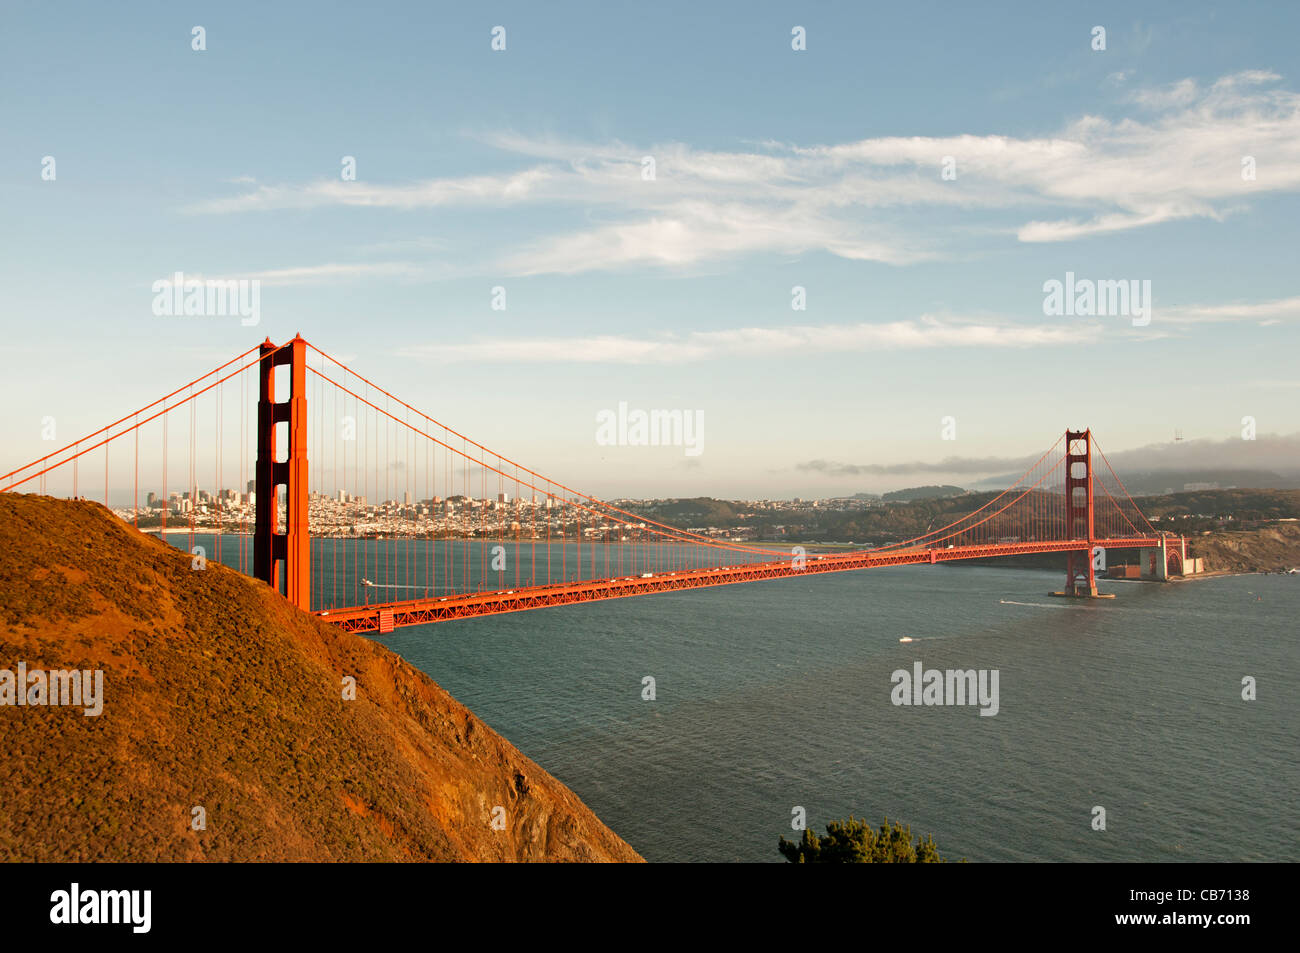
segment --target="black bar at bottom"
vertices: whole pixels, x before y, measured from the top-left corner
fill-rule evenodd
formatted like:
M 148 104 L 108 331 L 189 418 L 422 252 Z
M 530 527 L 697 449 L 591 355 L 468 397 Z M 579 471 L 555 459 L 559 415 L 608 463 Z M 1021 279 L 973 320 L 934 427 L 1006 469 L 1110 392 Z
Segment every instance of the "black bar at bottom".
M 1292 871 L 1283 865 L 1207 864 L 1109 865 L 936 865 L 908 870 L 888 865 L 817 871 L 786 865 L 649 865 L 597 870 L 590 866 L 239 864 L 0 864 L 0 920 L 7 938 L 36 937 L 81 941 L 112 937 L 119 942 L 279 938 L 336 944 L 347 937 L 426 936 L 438 947 L 468 932 L 494 945 L 512 936 L 568 946 L 575 937 L 675 944 L 696 926 L 737 935 L 792 929 L 815 948 L 818 932 L 837 925 L 851 934 L 902 941 L 965 939 L 982 945 L 990 940 L 1127 934 L 1232 943 L 1262 927 L 1283 928 L 1289 918 L 1280 912 Z M 71 923 L 73 883 L 78 901 L 78 918 L 118 919 L 119 923 Z

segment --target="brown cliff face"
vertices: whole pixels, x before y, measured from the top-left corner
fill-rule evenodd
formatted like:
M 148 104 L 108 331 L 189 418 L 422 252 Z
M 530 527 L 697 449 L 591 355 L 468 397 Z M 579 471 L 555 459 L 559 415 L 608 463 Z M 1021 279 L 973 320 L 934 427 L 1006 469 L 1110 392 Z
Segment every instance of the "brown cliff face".
M 1189 555 L 1205 558 L 1205 570 L 1212 572 L 1277 572 L 1300 566 L 1300 524 L 1279 523 L 1271 527 L 1242 531 L 1212 533 L 1206 536 L 1188 537 Z
M 636 861 L 642 859 L 569 791 L 421 673 L 379 644 L 340 631 L 294 608 L 261 583 L 213 563 L 196 572 L 188 555 L 134 530 L 97 504 L 0 493 L 0 669 L 103 670 L 103 714 L 87 718 L 82 707 L 0 706 L 0 748 L 7 762 L 0 774 L 0 860 L 83 861 L 245 860 Z M 356 678 L 356 700 L 343 700 L 344 677 Z M 206 813 L 206 830 L 193 830 L 196 806 Z

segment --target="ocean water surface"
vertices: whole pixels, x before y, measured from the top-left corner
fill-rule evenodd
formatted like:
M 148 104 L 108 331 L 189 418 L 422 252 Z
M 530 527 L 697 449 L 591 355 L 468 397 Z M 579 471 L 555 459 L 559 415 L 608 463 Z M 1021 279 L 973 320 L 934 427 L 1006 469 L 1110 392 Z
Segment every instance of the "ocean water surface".
M 1295 860 L 1300 837 L 1297 785 L 1300 576 L 1235 576 L 1168 584 L 1102 583 L 1117 599 L 1078 603 L 1048 597 L 1061 573 L 980 567 L 928 566 L 853 572 L 655 595 L 396 630 L 381 640 L 428 674 L 582 798 L 602 819 L 651 861 L 779 861 L 778 837 L 792 837 L 792 810 L 801 806 L 814 829 L 851 813 L 877 824 L 886 816 L 933 835 L 945 856 L 980 861 Z M 998 670 L 999 712 L 990 718 L 974 707 L 905 707 L 891 703 L 892 673 L 920 661 L 927 668 Z M 1257 680 L 1257 700 L 1241 699 L 1246 675 Z M 1095 806 L 1106 809 L 1106 831 L 1092 830 Z M 643 700 L 643 677 L 655 678 L 656 698 Z

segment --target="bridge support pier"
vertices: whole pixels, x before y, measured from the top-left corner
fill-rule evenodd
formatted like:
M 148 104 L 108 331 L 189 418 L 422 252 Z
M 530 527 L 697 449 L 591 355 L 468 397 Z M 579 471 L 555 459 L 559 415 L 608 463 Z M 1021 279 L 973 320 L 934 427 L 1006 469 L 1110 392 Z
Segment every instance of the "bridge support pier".
M 258 415 L 258 446 L 255 474 L 254 576 L 285 595 L 290 602 L 307 612 L 311 609 L 310 545 L 308 511 L 307 419 L 305 365 L 306 341 L 299 336 L 280 348 L 268 339 L 261 345 Z M 288 400 L 275 402 L 275 369 L 286 364 L 290 380 Z M 276 431 L 279 424 L 286 424 L 287 444 L 285 460 L 276 460 Z M 280 516 L 280 494 L 283 486 L 285 503 L 283 525 Z
M 1163 540 L 1159 547 L 1145 548 L 1139 549 L 1139 562 L 1141 578 L 1167 581 L 1169 577 L 1168 566 L 1168 554 L 1165 542 Z
M 1073 551 L 1067 553 L 1067 569 L 1065 590 L 1057 595 L 1084 598 L 1102 598 L 1096 587 L 1095 570 L 1091 550 L 1079 552 Z

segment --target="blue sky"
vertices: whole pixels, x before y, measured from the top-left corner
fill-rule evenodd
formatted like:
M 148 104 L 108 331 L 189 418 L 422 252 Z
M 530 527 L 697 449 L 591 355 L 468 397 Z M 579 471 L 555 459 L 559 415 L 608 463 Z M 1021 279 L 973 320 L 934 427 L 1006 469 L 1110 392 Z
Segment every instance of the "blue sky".
M 55 415 L 62 435 L 90 431 L 256 343 L 300 333 L 427 412 L 536 469 L 600 495 L 816 496 L 976 478 L 969 463 L 938 467 L 949 456 L 1001 464 L 1046 449 L 1066 427 L 1092 426 L 1110 454 L 1169 442 L 1177 430 L 1223 465 L 1297 465 L 1294 439 L 1241 441 L 1242 416 L 1255 417 L 1260 436 L 1296 434 L 1300 299 L 1295 255 L 1300 202 L 1300 9 L 1291 4 L 1011 4 L 996 10 L 951 5 L 761 4 L 314 4 L 9 4 L 0 15 L 0 273 L 4 282 L 4 458 L 14 466 L 41 455 L 40 419 Z M 175 273 L 261 281 L 261 321 L 154 316 L 152 282 Z M 703 411 L 705 451 L 597 445 L 596 414 L 618 405 Z M 1070 271 L 1083 279 L 1151 281 L 1153 320 L 1045 315 L 1043 284 Z M 921 462 L 915 473 L 847 474 L 839 464 L 892 466 Z M 356 181 L 340 178 L 342 156 L 356 157 Z M 942 417 L 955 417 L 957 440 L 941 441 Z M 807 50 L 791 50 L 792 27 L 806 28 Z M 806 288 L 807 310 L 791 309 L 792 287 Z M 489 48 L 495 25 L 506 27 L 506 50 Z M 207 50 L 191 49 L 193 26 L 205 28 Z M 490 308 L 495 286 L 506 288 L 506 311 Z M 41 180 L 43 157 L 56 159 L 56 180 Z M 1096 25 L 1106 27 L 1106 50 L 1090 48 Z M 1256 179 L 1242 179 L 1242 156 L 1255 158 Z M 655 157 L 655 180 L 642 179 L 642 157 Z M 956 179 L 941 179 L 943 157 L 955 158 Z

